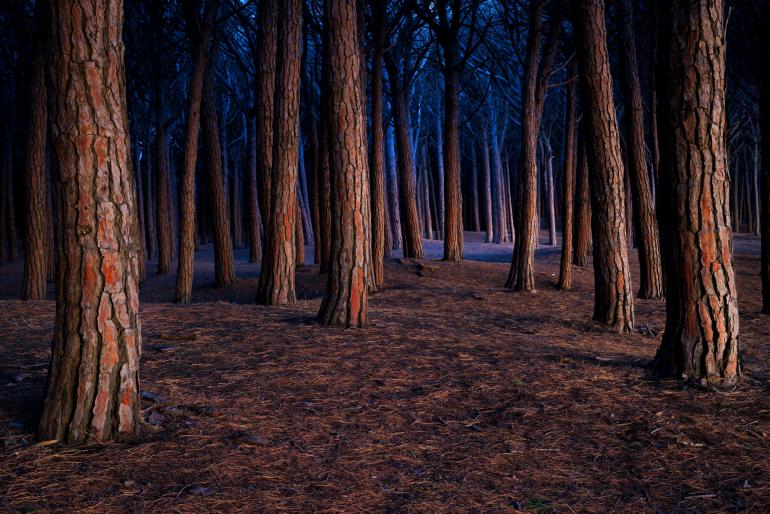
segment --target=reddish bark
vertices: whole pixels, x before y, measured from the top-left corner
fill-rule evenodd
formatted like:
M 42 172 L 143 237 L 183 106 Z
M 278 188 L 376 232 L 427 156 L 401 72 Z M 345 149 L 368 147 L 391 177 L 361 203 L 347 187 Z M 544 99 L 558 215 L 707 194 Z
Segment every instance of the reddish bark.
M 572 279 L 573 241 L 574 217 L 573 205 L 575 193 L 575 167 L 576 115 L 576 85 L 577 81 L 576 70 L 573 66 L 567 90 L 567 97 L 564 152 L 564 175 L 562 224 L 562 246 L 560 268 L 559 289 L 566 290 L 571 289 Z
M 588 261 L 591 251 L 592 236 L 591 231 L 591 215 L 590 192 L 589 173 L 588 166 L 586 138 L 584 136 L 579 138 L 578 151 L 578 159 L 576 183 L 577 190 L 574 202 L 575 221 L 574 225 L 574 254 L 573 263 L 577 266 L 584 267 L 588 266 Z

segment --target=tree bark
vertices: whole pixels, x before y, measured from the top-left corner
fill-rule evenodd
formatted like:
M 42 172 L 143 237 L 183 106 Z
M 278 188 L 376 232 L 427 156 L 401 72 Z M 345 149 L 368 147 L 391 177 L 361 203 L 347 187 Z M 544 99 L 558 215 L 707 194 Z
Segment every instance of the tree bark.
M 30 95 L 29 120 L 26 154 L 26 183 L 27 187 L 25 237 L 25 262 L 22 300 L 43 300 L 46 295 L 47 261 L 47 246 L 48 226 L 51 220 L 48 199 L 48 188 L 46 168 L 46 156 L 48 133 L 48 103 L 46 81 L 46 64 L 47 46 L 44 38 L 46 21 L 45 4 L 41 2 L 36 9 L 36 24 L 40 33 L 35 49 L 32 84 Z
M 155 107 L 156 151 L 155 158 L 156 162 L 155 171 L 156 209 L 156 221 L 158 256 L 157 275 L 168 274 L 172 256 L 172 235 L 171 218 L 172 218 L 168 146 L 165 125 L 165 117 L 163 103 L 163 94 L 159 84 L 156 91 Z M 150 155 L 147 156 L 148 183 L 149 185 Z
M 579 138 L 578 149 L 578 161 L 576 182 L 577 188 L 574 208 L 575 214 L 574 255 L 573 262 L 576 266 L 583 267 L 587 267 L 591 249 L 592 238 L 591 229 L 591 218 L 590 189 L 586 137 L 584 136 Z
M 622 0 L 619 2 L 622 19 L 621 25 L 623 77 L 626 106 L 626 117 L 628 138 L 627 147 L 628 162 L 633 202 L 634 222 L 636 231 L 640 269 L 640 286 L 638 296 L 642 298 L 659 299 L 664 295 L 657 223 L 649 181 L 649 173 L 645 151 L 644 114 L 633 29 L 633 11 L 631 0 Z
M 371 232 L 372 274 L 376 287 L 381 287 L 384 282 L 385 235 L 387 228 L 385 221 L 385 162 L 383 120 L 383 89 L 382 50 L 384 35 L 383 21 L 379 21 L 377 26 L 375 39 L 377 47 L 375 51 L 372 63 L 371 96 L 371 112 L 372 140 L 370 164 L 371 206 Z M 380 14 L 382 19 L 383 2 Z
M 296 300 L 295 287 L 296 247 L 295 235 L 298 205 L 297 196 L 297 180 L 299 152 L 299 99 L 301 56 L 302 8 L 300 0 L 285 0 L 279 5 L 276 61 L 275 102 L 272 167 L 270 190 L 270 207 L 267 224 L 264 254 L 256 302 L 267 305 L 293 304 Z
M 389 127 L 387 139 L 387 144 L 386 163 L 388 175 L 387 186 L 388 184 L 388 195 L 391 217 L 391 223 L 390 228 L 392 236 L 392 250 L 400 249 L 402 245 L 401 240 L 401 236 L 402 232 L 401 228 L 398 183 L 398 179 L 396 165 L 395 144 L 394 140 L 393 129 Z
M 261 244 L 261 240 L 262 236 L 261 231 L 262 222 L 260 212 L 259 200 L 257 184 L 257 151 L 256 128 L 256 118 L 250 115 L 247 120 L 247 148 L 248 154 L 246 175 L 247 181 L 246 189 L 248 233 L 249 243 L 249 263 L 255 263 L 260 261 L 262 251 Z
M 659 192 L 661 196 L 663 212 L 670 213 L 660 225 L 666 271 L 666 328 L 653 365 L 654 372 L 659 376 L 681 378 L 710 386 L 731 386 L 739 380 L 742 370 L 739 342 L 739 317 L 730 242 L 729 183 L 726 154 L 725 73 L 725 21 L 723 0 L 703 0 L 699 2 L 672 0 L 661 19 L 667 26 L 661 30 L 659 87 L 661 102 L 659 106 L 661 157 Z
M 576 30 L 582 92 L 582 103 L 586 117 L 588 161 L 590 170 L 594 248 L 595 303 L 593 319 L 622 332 L 629 332 L 634 328 L 633 295 L 631 291 L 631 277 L 627 255 L 624 173 L 616 115 L 613 98 L 612 81 L 609 64 L 604 0 L 581 0 L 578 4 Z
M 491 176 L 491 171 L 489 155 L 489 146 L 488 141 L 489 137 L 486 129 L 484 129 L 481 141 L 482 171 L 484 204 L 485 220 L 485 242 L 489 243 L 493 242 L 494 234 L 494 221 L 492 195 Z
M 546 140 L 544 146 L 546 151 L 544 155 L 546 171 L 545 175 L 547 202 L 546 208 L 547 210 L 549 238 L 549 246 L 557 246 L 556 221 L 555 188 L 554 178 L 553 161 L 555 157 L 553 153 L 550 141 Z
M 258 46 L 259 50 L 256 63 L 257 81 L 255 96 L 257 157 L 257 173 L 259 189 L 259 204 L 263 226 L 263 266 L 270 220 L 272 160 L 273 156 L 276 74 L 277 37 L 278 24 L 277 13 L 279 4 L 278 0 L 260 0 L 258 8 L 260 21 L 258 36 Z
M 362 83 L 362 70 L 360 57 L 356 0 L 324 0 L 325 23 L 329 38 L 330 92 L 329 105 L 333 114 L 330 118 L 330 163 L 334 195 L 333 200 L 332 260 L 326 290 L 319 312 L 319 320 L 323 325 L 362 326 L 366 323 L 369 267 L 371 263 L 370 252 L 369 173 L 366 155 L 366 114 Z
M 570 75 L 570 81 L 567 87 L 567 95 L 564 153 L 564 180 L 562 210 L 562 246 L 560 268 L 560 276 L 558 286 L 560 290 L 569 290 L 572 286 L 573 237 L 574 223 L 575 174 L 576 134 L 576 86 L 577 78 L 576 67 L 573 65 Z
M 459 68 L 457 62 L 455 43 L 444 45 L 444 104 L 443 157 L 444 181 L 443 200 L 445 217 L 443 230 L 444 244 L 444 251 L 443 260 L 452 261 L 459 261 L 463 259 L 464 251 L 460 160 L 458 118 L 458 94 Z
M 123 9 L 121 0 L 81 1 L 75 8 L 68 0 L 58 0 L 52 3 L 52 136 L 54 141 L 61 221 L 57 285 L 56 320 L 52 353 L 38 433 L 41 439 L 74 442 L 134 437 L 141 420 L 139 405 L 139 358 L 141 347 L 137 277 L 139 254 L 135 199 L 130 165 L 122 39 Z

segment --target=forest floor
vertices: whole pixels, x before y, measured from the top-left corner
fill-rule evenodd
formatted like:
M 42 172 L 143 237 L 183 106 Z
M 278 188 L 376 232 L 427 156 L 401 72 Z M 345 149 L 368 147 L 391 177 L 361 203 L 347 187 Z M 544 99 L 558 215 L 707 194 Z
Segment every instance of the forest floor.
M 314 321 L 325 281 L 311 265 L 297 272 L 298 303 L 289 307 L 253 306 L 259 267 L 245 263 L 245 251 L 237 252 L 238 284 L 229 290 L 214 290 L 210 247 L 199 252 L 193 305 L 170 304 L 174 276 L 155 277 L 151 264 L 142 294 L 144 415 L 148 423 L 144 436 L 133 444 L 37 445 L 32 436 L 44 385 L 54 314 L 53 301 L 25 302 L 14 300 L 20 287 L 21 264 L 5 265 L 0 273 L 0 511 L 158 512 L 289 511 L 439 512 L 443 511 L 632 512 L 770 511 L 770 318 L 760 316 L 759 245 L 756 238 L 737 236 L 735 244 L 746 380 L 735 391 L 717 392 L 646 378 L 645 365 L 653 358 L 664 322 L 663 301 L 636 301 L 636 332 L 627 336 L 609 332 L 592 322 L 592 270 L 576 268 L 571 292 L 556 291 L 559 249 L 542 249 L 536 259 L 538 293 L 513 293 L 503 288 L 512 247 L 481 244 L 479 234 L 467 234 L 465 263 L 387 260 L 385 288 L 370 297 L 367 329 L 320 328 Z M 440 256 L 441 242 L 427 242 L 428 256 Z

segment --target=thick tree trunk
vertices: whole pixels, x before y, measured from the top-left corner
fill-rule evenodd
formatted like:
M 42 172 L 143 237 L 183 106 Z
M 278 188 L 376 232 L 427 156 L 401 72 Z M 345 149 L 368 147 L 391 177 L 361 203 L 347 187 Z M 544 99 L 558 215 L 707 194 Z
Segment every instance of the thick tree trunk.
M 649 181 L 649 172 L 647 164 L 644 130 L 644 114 L 633 29 L 633 13 L 631 0 L 621 0 L 619 4 L 622 17 L 622 52 L 625 106 L 628 138 L 627 149 L 629 172 L 633 201 L 634 223 L 636 230 L 640 269 L 640 279 L 639 298 L 659 299 L 663 297 L 663 284 L 657 223 Z
M 276 55 L 275 108 L 274 120 L 272 170 L 270 189 L 270 208 L 265 232 L 266 238 L 257 299 L 258 303 L 269 305 L 291 304 L 296 301 L 295 287 L 296 247 L 295 236 L 298 204 L 297 197 L 297 180 L 299 153 L 299 100 L 301 57 L 302 9 L 300 0 L 286 0 L 281 2 L 278 11 L 278 45 Z
M 366 322 L 369 267 L 371 263 L 370 252 L 369 173 L 366 155 L 366 121 L 358 31 L 356 0 L 325 0 L 325 23 L 329 39 L 330 91 L 329 106 L 334 114 L 330 119 L 330 164 L 334 195 L 333 202 L 332 259 L 326 290 L 319 312 L 319 321 L 324 325 L 363 326 Z
M 586 137 L 581 135 L 578 144 L 578 159 L 576 183 L 577 191 L 575 198 L 574 210 L 575 214 L 574 241 L 574 253 L 573 264 L 580 267 L 587 267 L 592 245 L 590 189 Z
M 46 45 L 41 34 L 35 50 L 32 85 L 30 94 L 29 119 L 26 154 L 26 182 L 27 190 L 26 207 L 27 217 L 25 227 L 25 262 L 22 300 L 42 300 L 46 296 L 48 224 L 51 222 L 46 167 L 48 128 L 48 105 L 46 81 Z M 38 7 L 35 20 L 42 34 L 46 23 L 43 18 L 45 11 Z
M 139 255 L 135 200 L 130 165 L 122 39 L 123 9 L 121 0 L 82 1 L 75 8 L 66 0 L 52 2 L 53 95 L 52 136 L 54 141 L 61 221 L 57 285 L 57 303 L 54 339 L 43 408 L 37 435 L 42 439 L 74 442 L 132 437 L 141 421 L 139 406 L 139 358 L 141 346 L 137 276 Z
M 444 180 L 443 201 L 445 213 L 443 233 L 444 241 L 444 252 L 443 259 L 449 261 L 459 261 L 463 259 L 464 251 L 462 208 L 461 175 L 458 122 L 458 87 L 459 77 L 454 46 L 450 44 L 444 47 L 444 94 L 443 167 L 445 175 Z M 459 17 L 459 12 L 453 14 Z
M 193 69 L 189 84 L 186 128 L 185 132 L 184 153 L 179 202 L 180 206 L 180 229 L 177 280 L 174 301 L 178 303 L 190 303 L 192 295 L 194 255 L 195 246 L 195 177 L 198 149 L 202 97 L 205 73 L 208 63 L 208 51 L 211 27 L 215 9 L 209 5 L 205 20 L 192 19 L 187 21 L 192 27 L 200 26 L 192 53 Z
M 394 60 L 386 54 L 386 67 L 388 74 L 391 93 L 391 102 L 396 144 L 398 183 L 402 248 L 404 257 L 422 259 L 423 255 L 423 248 L 415 195 L 415 184 L 412 146 L 409 134 L 409 121 L 407 107 L 406 93 L 401 86 L 399 73 Z
M 214 247 L 214 253 L 215 283 L 217 287 L 226 287 L 233 284 L 235 280 L 233 261 L 233 249 L 230 219 L 225 191 L 225 180 L 222 149 L 219 131 L 219 125 L 213 81 L 214 77 L 213 69 L 209 67 L 204 85 L 201 110 L 201 122 L 206 173 L 208 181 L 209 204 L 211 208 L 211 216 Z
M 573 64 L 567 91 L 564 154 L 564 180 L 562 210 L 562 245 L 560 269 L 560 276 L 558 285 L 559 289 L 566 290 L 570 289 L 572 284 L 573 239 L 574 219 L 575 177 L 576 173 L 575 169 L 576 113 L 576 86 L 577 78 L 576 70 Z
M 668 26 L 661 30 L 659 83 L 662 101 L 659 106 L 661 145 L 660 191 L 662 212 L 670 213 L 660 225 L 667 279 L 666 296 L 667 317 L 665 331 L 653 365 L 656 375 L 694 380 L 708 386 L 730 386 L 738 381 L 742 373 L 739 345 L 739 319 L 730 241 L 729 180 L 726 155 L 725 78 L 725 27 L 724 4 L 722 0 L 685 1 L 672 0 L 661 20 Z
M 578 3 L 576 29 L 582 91 L 582 103 L 586 117 L 587 151 L 590 173 L 592 205 L 592 223 L 594 242 L 594 255 L 595 297 L 594 319 L 621 332 L 630 332 L 634 327 L 633 298 L 627 252 L 624 173 L 614 102 L 607 46 L 604 0 L 582 0 Z

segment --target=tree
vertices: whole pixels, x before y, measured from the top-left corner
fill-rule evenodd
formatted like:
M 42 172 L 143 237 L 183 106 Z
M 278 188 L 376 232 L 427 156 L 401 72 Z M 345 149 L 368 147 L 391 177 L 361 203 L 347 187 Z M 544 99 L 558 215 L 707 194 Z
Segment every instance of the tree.
M 643 105 L 638 70 L 636 48 L 633 29 L 633 11 L 631 0 L 620 0 L 623 77 L 626 121 L 628 138 L 627 147 L 627 158 L 633 202 L 634 224 L 636 229 L 640 269 L 640 286 L 638 296 L 642 298 L 659 299 L 663 297 L 663 284 L 657 223 L 650 186 L 646 154 Z
M 48 131 L 48 104 L 46 80 L 46 58 L 47 46 L 43 34 L 47 34 L 47 7 L 45 2 L 38 2 L 36 6 L 36 23 L 39 35 L 34 53 L 33 74 L 30 96 L 29 124 L 26 154 L 27 216 L 25 228 L 25 262 L 22 298 L 26 300 L 40 300 L 45 298 L 46 292 L 47 264 L 46 252 L 50 250 L 47 243 L 48 227 L 51 219 L 48 198 L 48 179 L 46 171 L 46 163 Z
M 330 161 L 333 190 L 332 257 L 326 290 L 319 313 L 320 323 L 362 327 L 366 323 L 367 307 L 367 280 L 370 264 L 369 186 L 366 153 L 366 122 L 358 32 L 356 0 L 324 0 L 325 26 L 329 36 L 330 96 L 329 101 L 332 114 L 330 118 Z
M 604 0 L 582 0 L 577 2 L 575 28 L 579 62 L 583 109 L 586 120 L 587 153 L 591 185 L 595 291 L 594 320 L 607 325 L 621 332 L 630 332 L 633 328 L 633 298 L 627 252 L 624 172 L 615 110 L 607 44 Z
M 563 220 L 561 261 L 560 266 L 560 276 L 558 285 L 559 289 L 566 290 L 571 288 L 572 282 L 572 272 L 571 267 L 573 256 L 573 241 L 574 213 L 573 205 L 575 193 L 575 161 L 576 121 L 576 87 L 577 77 L 576 67 L 573 63 L 566 95 L 567 97 L 566 113 L 564 155 L 564 179 L 562 216 Z
M 141 346 L 137 281 L 138 259 L 136 208 L 130 164 L 122 39 L 123 7 L 121 0 L 95 0 L 80 2 L 75 6 L 67 0 L 52 1 L 52 132 L 58 184 L 59 250 L 55 331 L 43 410 L 38 430 L 39 437 L 77 442 L 89 439 L 106 440 L 134 436 L 141 420 L 139 406 L 139 353 Z
M 521 159 L 520 211 L 517 226 L 513 258 L 506 286 L 517 291 L 534 291 L 534 257 L 538 236 L 537 193 L 537 142 L 549 76 L 557 52 L 561 34 L 561 18 L 558 14 L 553 17 L 548 39 L 544 51 L 542 44 L 543 31 L 542 20 L 545 0 L 532 0 L 530 4 L 529 25 L 524 71 L 524 80 L 521 113 L 521 132 L 522 136 Z
M 270 209 L 268 215 L 264 253 L 257 297 L 257 303 L 269 305 L 291 304 L 295 302 L 295 276 L 296 258 L 295 235 L 298 205 L 297 196 L 297 180 L 299 153 L 299 100 L 301 57 L 302 8 L 300 0 L 285 0 L 279 5 L 276 61 L 275 102 L 270 193 Z
M 578 158 L 576 184 L 577 191 L 575 197 L 574 214 L 575 212 L 573 262 L 576 266 L 585 267 L 588 265 L 588 260 L 591 250 L 591 217 L 590 190 L 587 154 L 587 147 L 585 137 L 580 137 L 578 145 Z
M 652 368 L 658 376 L 690 379 L 711 386 L 730 386 L 738 381 L 742 373 L 739 339 L 739 319 L 730 241 L 729 184 L 725 138 L 726 131 L 725 86 L 725 20 L 723 0 L 672 0 L 662 17 L 658 80 L 659 91 L 660 179 L 658 187 L 662 211 L 669 213 L 660 226 L 666 276 L 666 327 Z
M 216 8 L 217 0 L 210 0 L 205 4 L 203 15 L 200 14 L 200 0 L 183 0 L 183 5 L 186 22 L 185 24 L 191 45 L 191 53 L 193 68 L 189 84 L 187 114 L 184 145 L 184 158 L 181 181 L 179 201 L 181 210 L 178 264 L 175 303 L 190 303 L 192 294 L 193 270 L 195 243 L 195 174 L 197 159 L 201 110 L 205 73 L 208 63 L 208 53 Z

